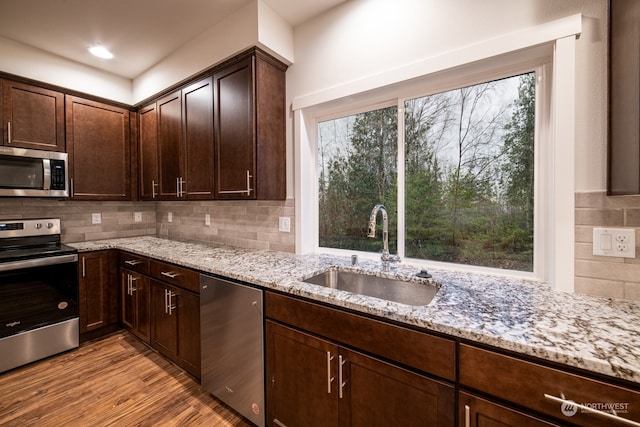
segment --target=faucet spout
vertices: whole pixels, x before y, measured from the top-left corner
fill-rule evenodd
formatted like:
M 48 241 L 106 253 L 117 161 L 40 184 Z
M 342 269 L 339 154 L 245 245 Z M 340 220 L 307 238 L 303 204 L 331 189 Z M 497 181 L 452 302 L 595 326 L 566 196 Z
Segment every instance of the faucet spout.
M 381 257 L 383 271 L 389 271 L 389 262 L 400 262 L 400 258 L 396 255 L 392 255 L 389 253 L 388 242 L 388 216 L 386 208 L 383 204 L 376 204 L 372 210 L 369 221 L 368 228 L 368 238 L 375 238 L 376 223 L 378 212 L 382 212 L 383 230 L 382 236 L 383 238 L 383 251 Z

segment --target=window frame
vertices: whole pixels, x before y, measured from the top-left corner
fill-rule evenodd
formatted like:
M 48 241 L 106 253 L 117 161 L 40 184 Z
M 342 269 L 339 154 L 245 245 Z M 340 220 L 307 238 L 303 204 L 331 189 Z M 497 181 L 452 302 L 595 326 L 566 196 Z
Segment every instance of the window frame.
M 534 274 L 528 274 L 529 278 L 547 282 L 557 291 L 574 292 L 575 221 L 574 200 L 576 133 L 575 115 L 577 63 L 577 40 L 582 31 L 582 14 L 577 14 L 476 43 L 395 68 L 292 98 L 292 133 L 294 153 L 293 159 L 296 233 L 296 254 L 302 254 L 319 252 L 338 255 L 352 254 L 347 250 L 321 250 L 318 245 L 317 180 L 315 176 L 315 145 L 317 120 L 339 115 L 340 111 L 356 111 L 364 105 L 372 105 L 403 97 L 407 91 L 410 98 L 421 92 L 415 89 L 429 80 L 432 90 L 437 91 L 440 84 L 448 79 L 454 81 L 457 77 L 460 87 L 470 75 L 478 78 L 489 70 L 494 76 L 501 67 L 506 72 L 514 68 L 524 68 L 527 63 L 533 68 L 544 64 L 544 103 L 549 111 L 542 111 L 548 118 L 549 127 L 537 132 L 537 138 L 543 138 L 536 158 L 545 171 L 542 175 L 548 194 L 542 196 L 546 206 L 536 220 L 535 246 L 548 248 L 544 255 L 535 260 Z M 438 267 L 467 270 L 464 265 L 451 265 L 428 261 Z M 379 255 L 363 253 L 363 258 L 379 260 Z M 495 274 L 510 275 L 508 271 L 495 269 Z
M 318 110 L 312 121 L 317 137 L 319 123 L 392 106 L 397 106 L 398 147 L 397 162 L 398 207 L 397 216 L 397 255 L 410 264 L 427 268 L 432 266 L 463 271 L 496 274 L 542 280 L 546 271 L 546 264 L 544 255 L 549 249 L 545 243 L 544 235 L 546 234 L 544 216 L 548 209 L 547 203 L 549 182 L 543 180 L 548 174 L 545 162 L 540 160 L 548 157 L 547 147 L 551 144 L 545 144 L 549 134 L 549 88 L 547 76 L 551 61 L 547 56 L 531 61 L 526 61 L 506 66 L 500 65 L 495 68 L 476 73 L 471 72 L 462 79 L 456 78 L 433 82 L 427 77 L 422 80 L 423 85 L 418 92 L 411 92 L 417 89 L 411 84 L 406 88 L 402 85 L 394 90 L 399 96 L 372 105 L 363 100 L 352 105 L 353 98 L 346 102 L 343 109 L 338 106 L 330 108 L 330 113 L 322 115 L 322 109 Z M 486 82 L 511 77 L 534 71 L 536 82 L 536 108 L 534 154 L 534 258 L 532 271 L 509 270 L 475 265 L 453 263 L 405 257 L 406 242 L 405 203 L 405 162 L 404 115 L 405 101 Z M 321 246 L 316 242 L 316 252 L 345 256 L 355 254 L 364 259 L 379 259 L 380 253 L 375 253 Z M 315 204 L 315 233 L 319 228 L 317 182 L 319 175 L 317 156 L 318 142 L 315 138 L 311 147 L 313 156 L 316 187 Z M 367 218 L 363 218 L 363 228 L 366 224 Z

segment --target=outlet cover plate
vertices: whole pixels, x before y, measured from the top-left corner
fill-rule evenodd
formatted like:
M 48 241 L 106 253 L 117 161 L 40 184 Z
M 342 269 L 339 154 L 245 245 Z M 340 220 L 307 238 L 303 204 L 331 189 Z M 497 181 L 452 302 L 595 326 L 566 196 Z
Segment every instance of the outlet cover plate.
M 636 258 L 636 231 L 632 228 L 603 228 L 595 227 L 593 230 L 593 255 L 613 257 L 632 258 Z
M 101 224 L 101 213 L 92 213 L 92 224 Z
M 291 221 L 290 217 L 279 217 L 279 231 L 282 232 L 290 232 L 290 225 L 291 227 L 290 221 Z

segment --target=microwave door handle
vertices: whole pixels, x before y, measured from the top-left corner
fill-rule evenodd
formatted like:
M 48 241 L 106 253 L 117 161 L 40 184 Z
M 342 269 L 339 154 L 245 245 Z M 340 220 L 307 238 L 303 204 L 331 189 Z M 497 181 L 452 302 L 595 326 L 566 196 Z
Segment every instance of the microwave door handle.
M 51 170 L 50 159 L 43 159 L 43 189 L 48 191 L 51 187 Z

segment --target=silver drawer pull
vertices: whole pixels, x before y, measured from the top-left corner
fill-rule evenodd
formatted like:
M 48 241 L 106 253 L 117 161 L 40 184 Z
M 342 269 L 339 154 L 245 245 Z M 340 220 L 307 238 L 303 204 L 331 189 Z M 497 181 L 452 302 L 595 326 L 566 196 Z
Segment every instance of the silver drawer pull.
M 179 275 L 180 274 L 169 271 L 170 272 L 161 272 L 161 275 L 168 277 L 172 279 L 173 279 L 179 276 Z
M 636 427 L 640 427 L 640 423 L 612 414 L 585 406 L 566 399 L 550 395 L 545 393 L 544 395 L 545 399 L 550 400 L 557 403 L 570 405 L 585 412 L 601 416 L 610 420 L 614 421 L 618 423 Z
M 142 261 L 138 260 L 126 260 L 125 263 L 132 266 L 135 266 L 142 263 Z
M 280 427 L 287 427 L 286 425 L 277 419 L 273 419 L 274 424 L 275 424 Z

